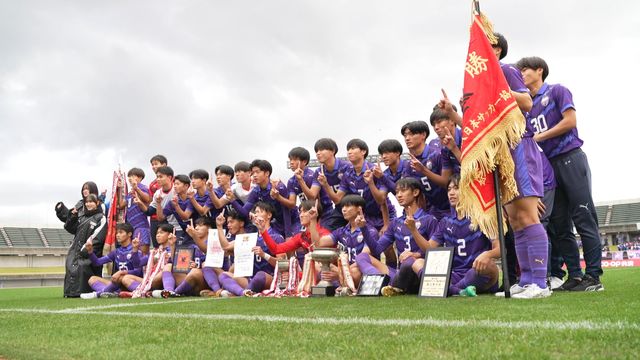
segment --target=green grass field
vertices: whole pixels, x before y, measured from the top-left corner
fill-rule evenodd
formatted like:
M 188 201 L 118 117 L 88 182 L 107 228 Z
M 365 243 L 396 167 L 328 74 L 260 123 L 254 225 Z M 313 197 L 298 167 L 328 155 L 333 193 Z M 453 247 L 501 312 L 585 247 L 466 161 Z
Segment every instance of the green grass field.
M 472 298 L 426 299 L 409 296 L 390 298 L 285 298 L 281 299 L 263 298 L 204 299 L 198 298 L 152 299 L 64 299 L 60 288 L 0 289 L 0 359 L 90 359 L 145 358 L 161 359 L 206 358 L 247 358 L 251 356 L 277 358 L 527 358 L 535 359 L 556 358 L 637 358 L 640 351 L 640 269 L 616 269 L 607 271 L 603 281 L 607 290 L 599 293 L 556 293 L 548 299 L 530 300 L 502 299 L 491 296 Z
M 65 270 L 64 266 L 59 266 L 57 267 L 40 267 L 22 268 L 18 268 L 0 267 L 0 275 L 13 275 L 36 274 L 64 274 Z

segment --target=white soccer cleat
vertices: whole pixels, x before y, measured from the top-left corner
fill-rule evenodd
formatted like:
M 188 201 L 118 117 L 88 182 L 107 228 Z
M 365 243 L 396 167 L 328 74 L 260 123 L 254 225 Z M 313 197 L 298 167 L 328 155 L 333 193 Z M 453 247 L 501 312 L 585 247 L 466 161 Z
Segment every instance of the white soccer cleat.
M 524 299 L 545 298 L 551 296 L 552 292 L 548 287 L 544 288 L 540 288 L 537 284 L 529 284 L 524 286 L 525 290 L 519 293 L 512 296 L 513 298 L 520 299 Z
M 220 293 L 220 297 L 225 298 L 235 297 L 235 295 L 229 291 L 227 290 L 222 290 Z
M 85 299 L 96 299 L 98 297 L 96 292 L 94 291 L 95 292 L 84 293 L 80 294 L 80 298 Z
M 156 298 L 163 298 L 162 294 L 163 290 L 153 290 L 151 293 L 151 297 Z
M 512 295 L 520 293 L 524 291 L 525 289 L 525 287 L 521 287 L 519 284 L 515 284 L 510 287 L 510 295 Z M 495 296 L 500 297 L 505 297 L 505 292 L 503 291 L 504 292 L 499 292 L 495 293 Z
M 550 276 L 552 277 L 549 277 L 549 285 L 551 290 L 555 290 L 559 288 L 563 285 L 564 281 L 560 278 L 554 276 Z

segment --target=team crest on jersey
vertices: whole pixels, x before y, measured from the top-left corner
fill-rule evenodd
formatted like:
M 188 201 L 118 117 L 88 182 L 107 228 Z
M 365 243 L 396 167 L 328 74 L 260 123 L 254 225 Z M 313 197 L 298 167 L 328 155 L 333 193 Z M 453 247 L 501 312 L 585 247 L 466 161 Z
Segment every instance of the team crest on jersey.
M 417 228 L 418 230 L 421 226 L 421 222 L 419 221 L 415 221 L 416 230 Z
M 130 253 L 126 255 L 127 260 L 130 260 L 132 256 L 132 254 Z
M 343 173 L 338 173 L 338 178 L 341 179 L 342 179 L 343 175 Z
M 547 106 L 549 102 L 549 97 L 545 95 L 542 99 L 541 102 L 541 103 L 543 106 Z
M 429 170 L 431 170 L 433 165 L 431 161 L 429 161 L 431 160 L 427 161 L 426 166 Z
M 357 239 L 357 241 L 358 243 L 362 243 L 363 239 L 364 239 L 362 234 L 359 234 L 356 239 Z

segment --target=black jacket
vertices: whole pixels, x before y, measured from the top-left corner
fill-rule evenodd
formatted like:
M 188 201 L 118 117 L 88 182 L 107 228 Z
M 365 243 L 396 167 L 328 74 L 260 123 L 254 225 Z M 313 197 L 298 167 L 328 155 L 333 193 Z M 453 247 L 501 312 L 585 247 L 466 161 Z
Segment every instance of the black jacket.
M 67 254 L 64 287 L 64 297 L 77 297 L 82 293 L 92 291 L 87 282 L 92 275 L 101 276 L 102 267 L 92 267 L 86 250 L 81 250 L 83 246 L 90 237 L 92 239 L 93 247 L 93 251 L 97 256 L 101 256 L 107 229 L 107 220 L 99 207 L 96 211 L 85 211 L 82 216 L 72 215 L 68 217 L 64 227 L 69 232 L 75 235 L 72 243 Z

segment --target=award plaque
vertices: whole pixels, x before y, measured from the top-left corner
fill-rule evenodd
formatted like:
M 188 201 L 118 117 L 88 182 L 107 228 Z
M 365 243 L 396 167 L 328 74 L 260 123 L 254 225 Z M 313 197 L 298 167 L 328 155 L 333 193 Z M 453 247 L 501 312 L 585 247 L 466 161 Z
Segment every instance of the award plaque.
M 452 247 L 438 248 L 427 250 L 425 254 L 425 265 L 422 278 L 420 280 L 420 287 L 418 296 L 422 297 L 439 298 L 446 298 L 447 296 L 454 250 L 453 246 Z
M 390 280 L 389 276 L 385 274 L 371 274 L 369 275 L 363 275 L 358 289 L 357 296 L 380 296 L 382 287 L 389 285 Z
M 177 247 L 174 252 L 173 257 L 173 261 L 172 272 L 177 273 L 188 273 L 191 269 L 190 265 L 194 260 L 195 248 L 183 248 Z

